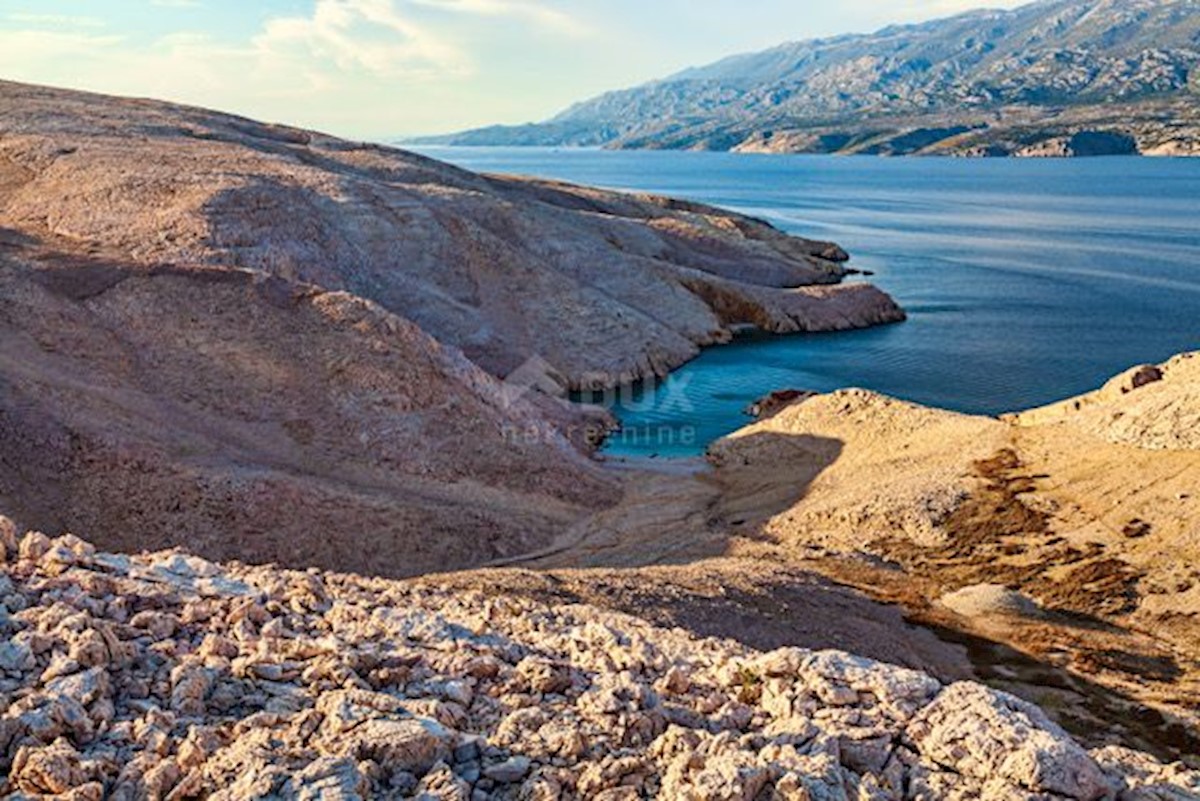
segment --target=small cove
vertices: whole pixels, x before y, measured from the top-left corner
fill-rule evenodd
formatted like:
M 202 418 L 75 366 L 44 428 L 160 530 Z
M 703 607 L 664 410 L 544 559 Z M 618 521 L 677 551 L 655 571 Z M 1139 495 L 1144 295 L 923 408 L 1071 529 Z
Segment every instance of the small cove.
M 917 402 L 969 413 L 994 414 L 1040 405 L 1089 390 L 1132 364 L 1161 361 L 1177 352 L 1200 348 L 1200 160 L 1117 158 L 1065 160 L 898 159 L 503 148 L 427 148 L 429 154 L 477 170 L 535 175 L 623 189 L 665 193 L 732 208 L 764 218 L 794 234 L 836 241 L 851 253 L 853 267 L 874 272 L 870 280 L 893 295 L 910 314 L 907 323 L 863 331 L 782 337 L 749 334 L 707 351 L 658 385 L 622 391 L 613 408 L 627 428 L 607 448 L 615 456 L 695 457 L 712 441 L 746 424 L 745 407 L 773 390 L 789 388 L 827 391 L 856 385 Z

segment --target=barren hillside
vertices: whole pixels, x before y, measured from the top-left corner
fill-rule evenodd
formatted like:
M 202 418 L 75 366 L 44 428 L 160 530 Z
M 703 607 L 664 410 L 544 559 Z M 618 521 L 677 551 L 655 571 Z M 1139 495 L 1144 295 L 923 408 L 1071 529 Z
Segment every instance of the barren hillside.
M 1200 743 L 1196 714 L 1200 698 L 1200 458 L 1196 437 L 1200 356 L 1193 354 L 1131 370 L 1097 393 L 1001 421 L 931 410 L 854 389 L 799 402 L 714 447 L 720 493 L 716 517 L 754 530 L 803 562 L 815 560 L 826 574 L 906 606 L 915 618 L 993 639 L 1167 712 L 1160 731 L 1186 753 Z M 1079 688 L 1047 689 L 1043 703 L 1069 704 L 1080 699 Z M 997 664 L 997 679 L 1004 682 L 1005 667 Z
M 600 385 L 665 371 L 728 336 L 728 324 L 749 319 L 780 330 L 851 327 L 901 319 L 902 313 L 886 295 L 865 284 L 839 285 L 846 256 L 836 245 L 793 238 L 749 218 L 662 198 L 633 197 L 572 186 L 476 175 L 410 153 L 173 105 L 0 82 L 0 498 L 22 523 L 50 530 L 85 529 L 105 548 L 188 546 L 207 556 L 400 575 L 473 565 L 542 547 L 571 522 L 618 499 L 615 483 L 580 454 L 604 420 L 523 388 Z M 507 387 L 496 380 L 525 367 Z
M 886 295 L 865 284 L 839 285 L 846 255 L 835 245 L 790 237 L 759 221 L 711 208 L 657 197 L 633 196 L 527 179 L 477 175 L 406 152 L 169 104 L 0 83 L 0 226 L 69 251 L 100 254 L 145 268 L 165 263 L 243 268 L 368 299 L 414 322 L 442 343 L 460 348 L 476 363 L 502 377 L 537 356 L 572 386 L 611 384 L 666 372 L 698 354 L 700 347 L 725 340 L 733 323 L 753 322 L 778 331 L 842 329 L 895 321 L 904 315 Z

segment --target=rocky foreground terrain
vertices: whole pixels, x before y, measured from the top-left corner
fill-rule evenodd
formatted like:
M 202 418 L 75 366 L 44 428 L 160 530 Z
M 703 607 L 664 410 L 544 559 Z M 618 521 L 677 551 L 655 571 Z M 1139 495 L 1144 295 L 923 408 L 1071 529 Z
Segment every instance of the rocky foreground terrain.
M 1115 746 L 1087 751 L 1031 704 L 971 682 L 942 683 L 928 675 L 837 652 L 788 648 L 763 654 L 725 640 L 702 639 L 587 606 L 555 606 L 441 588 L 435 580 L 407 584 L 329 573 L 218 565 L 177 552 L 132 557 L 102 554 L 78 537 L 17 536 L 10 521 L 0 520 L 0 771 L 0 795 L 17 799 L 260 798 L 587 799 L 1047 799 L 1172 801 L 1200 797 L 1200 773 Z
M 982 10 L 919 25 L 893 26 L 876 33 L 788 43 L 763 52 L 742 55 L 580 103 L 544 123 L 511 127 L 499 126 L 425 141 L 467 145 L 572 145 L 659 149 L 729 150 L 745 152 L 1046 157 L 1140 154 L 1180 156 L 1200 154 L 1200 11 L 1193 0 L 1043 0 L 1009 11 Z

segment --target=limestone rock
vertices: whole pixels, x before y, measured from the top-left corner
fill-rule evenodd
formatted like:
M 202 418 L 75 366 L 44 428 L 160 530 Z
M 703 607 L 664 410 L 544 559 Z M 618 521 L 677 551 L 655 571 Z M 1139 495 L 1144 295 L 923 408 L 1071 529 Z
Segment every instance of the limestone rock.
M 175 263 L 241 267 L 284 280 L 268 283 L 271 301 L 283 306 L 303 301 L 303 282 L 334 291 L 350 290 L 417 325 L 498 376 L 542 363 L 572 387 L 604 386 L 662 374 L 696 355 L 700 347 L 727 339 L 730 324 L 750 322 L 825 330 L 899 320 L 903 313 L 883 293 L 860 284 L 809 296 L 804 287 L 838 283 L 847 254 L 835 245 L 788 236 L 760 220 L 686 201 L 601 191 L 557 182 L 474 174 L 407 152 L 249 121 L 204 110 L 4 83 L 0 88 L 0 156 L 23 176 L 0 209 L 0 223 L 17 232 L 48 224 L 50 235 L 100 244 L 142 267 Z M 47 219 L 43 197 L 55 196 L 55 213 Z
M 18 543 L 16 526 L 9 518 L 0 516 L 0 564 L 6 562 L 8 558 L 17 556 Z
M 312 762 L 290 779 L 283 789 L 283 794 L 298 801 L 361 801 L 366 798 L 371 784 L 360 772 L 356 763 L 352 759 L 324 757 Z
M 60 739 L 44 748 L 23 747 L 17 754 L 11 770 L 16 786 L 25 792 L 37 795 L 62 796 L 84 785 L 84 775 L 79 766 L 80 755 L 66 740 Z
M 1049 793 L 1083 801 L 1096 801 L 1114 790 L 1094 760 L 1036 707 L 1012 696 L 967 683 L 958 683 L 944 690 L 907 728 L 906 736 L 923 758 L 956 774 L 973 778 L 982 783 L 998 780 L 1033 793 Z
M 1040 612 L 1036 603 L 1022 594 L 999 585 L 984 584 L 966 587 L 942 597 L 940 602 L 953 611 L 968 618 L 1011 615 L 1025 617 L 1036 617 Z
M 0 794 L 96 799 L 211 797 L 219 801 L 267 797 L 353 799 L 400 797 L 461 801 L 490 798 L 711 799 L 974 799 L 1182 801 L 1200 792 L 1200 773 L 1115 747 L 1089 754 L 1034 706 L 976 684 L 946 686 L 922 673 L 838 652 L 787 648 L 765 653 L 584 605 L 545 606 L 519 597 L 490 596 L 427 580 L 407 583 L 337 574 L 323 575 L 317 604 L 311 574 L 216 563 L 199 568 L 207 580 L 243 585 L 247 593 L 210 596 L 198 582 L 165 582 L 155 568 L 179 556 L 149 554 L 120 560 L 98 554 L 62 573 L 50 559 L 0 567 L 0 577 L 29 601 L 20 616 L 28 627 L 4 645 L 14 669 L 3 672 L 16 700 L 0 710 L 0 767 L 11 768 Z M 89 657 L 90 668 L 65 656 L 67 644 L 91 632 L 122 658 Z M 157 641 L 148 632 L 161 618 L 174 621 Z M 103 586 L 103 605 L 78 588 Z M 146 610 L 162 616 L 129 623 Z M 129 612 L 151 597 L 154 609 Z
M 1111 442 L 1156 451 L 1200 451 L 1200 353 L 1184 353 L 1161 365 L 1142 365 L 1131 369 L 1107 382 L 1101 389 L 1063 402 L 1011 416 L 1012 422 L 1024 427 L 1054 424 L 1081 431 Z

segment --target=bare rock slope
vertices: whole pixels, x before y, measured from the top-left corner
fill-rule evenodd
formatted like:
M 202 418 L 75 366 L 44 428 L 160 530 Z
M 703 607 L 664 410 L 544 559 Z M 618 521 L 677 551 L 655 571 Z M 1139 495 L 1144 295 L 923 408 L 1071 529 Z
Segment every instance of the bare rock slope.
M 542 181 L 473 174 L 411 153 L 174 105 L 0 83 L 0 226 L 70 249 L 109 255 L 146 268 L 165 263 L 245 268 L 367 298 L 406 318 L 495 374 L 505 375 L 537 356 L 568 385 L 603 386 L 665 372 L 694 357 L 702 346 L 725 340 L 733 323 L 754 323 L 771 331 L 832 330 L 896 321 L 904 316 L 888 296 L 865 284 L 839 285 L 846 255 L 834 245 L 789 237 L 760 221 L 713 208 L 650 196 L 631 196 Z
M 1112 443 L 1133 445 L 1142 449 L 1170 451 L 1200 451 L 1200 352 L 1179 355 L 1162 365 L 1144 365 L 1136 367 L 1117 377 L 1096 392 L 1014 416 L 1015 422 L 1026 427 L 1057 424 L 1087 433 Z
M 28 533 L 18 542 L 8 521 L 0 517 L 0 742 L 0 794 L 23 798 L 284 798 L 791 799 L 1186 799 L 1200 794 L 1200 774 L 1116 747 L 1089 752 L 1030 704 L 970 682 L 945 685 L 925 674 L 830 651 L 753 651 L 727 641 L 703 640 L 586 606 L 555 606 L 446 590 L 434 583 L 404 584 L 340 575 L 220 566 L 176 552 L 129 558 L 102 554 L 80 539 Z
M 475 565 L 543 547 L 572 522 L 617 500 L 621 490 L 581 454 L 600 420 L 524 387 L 603 385 L 667 370 L 728 335 L 729 324 L 749 320 L 776 331 L 851 327 L 899 319 L 903 314 L 885 294 L 865 284 L 839 286 L 845 254 L 834 245 L 789 237 L 762 222 L 689 203 L 510 178 L 480 176 L 405 152 L 173 105 L 0 83 L 0 501 L 24 524 L 51 531 L 88 530 L 102 547 L 118 550 L 188 546 L 205 556 L 397 576 Z M 498 382 L 521 366 L 516 382 Z
M 90 530 L 107 549 L 135 551 L 185 545 L 204 556 L 397 576 L 475 564 L 544 545 L 572 520 L 619 497 L 614 485 L 559 431 L 586 422 L 567 409 L 508 395 L 499 383 L 452 349 L 445 349 L 410 323 L 361 298 L 230 270 L 130 270 L 107 263 L 65 264 L 57 253 L 44 260 L 11 257 L 0 251 L 0 496 L 16 519 L 49 531 Z

